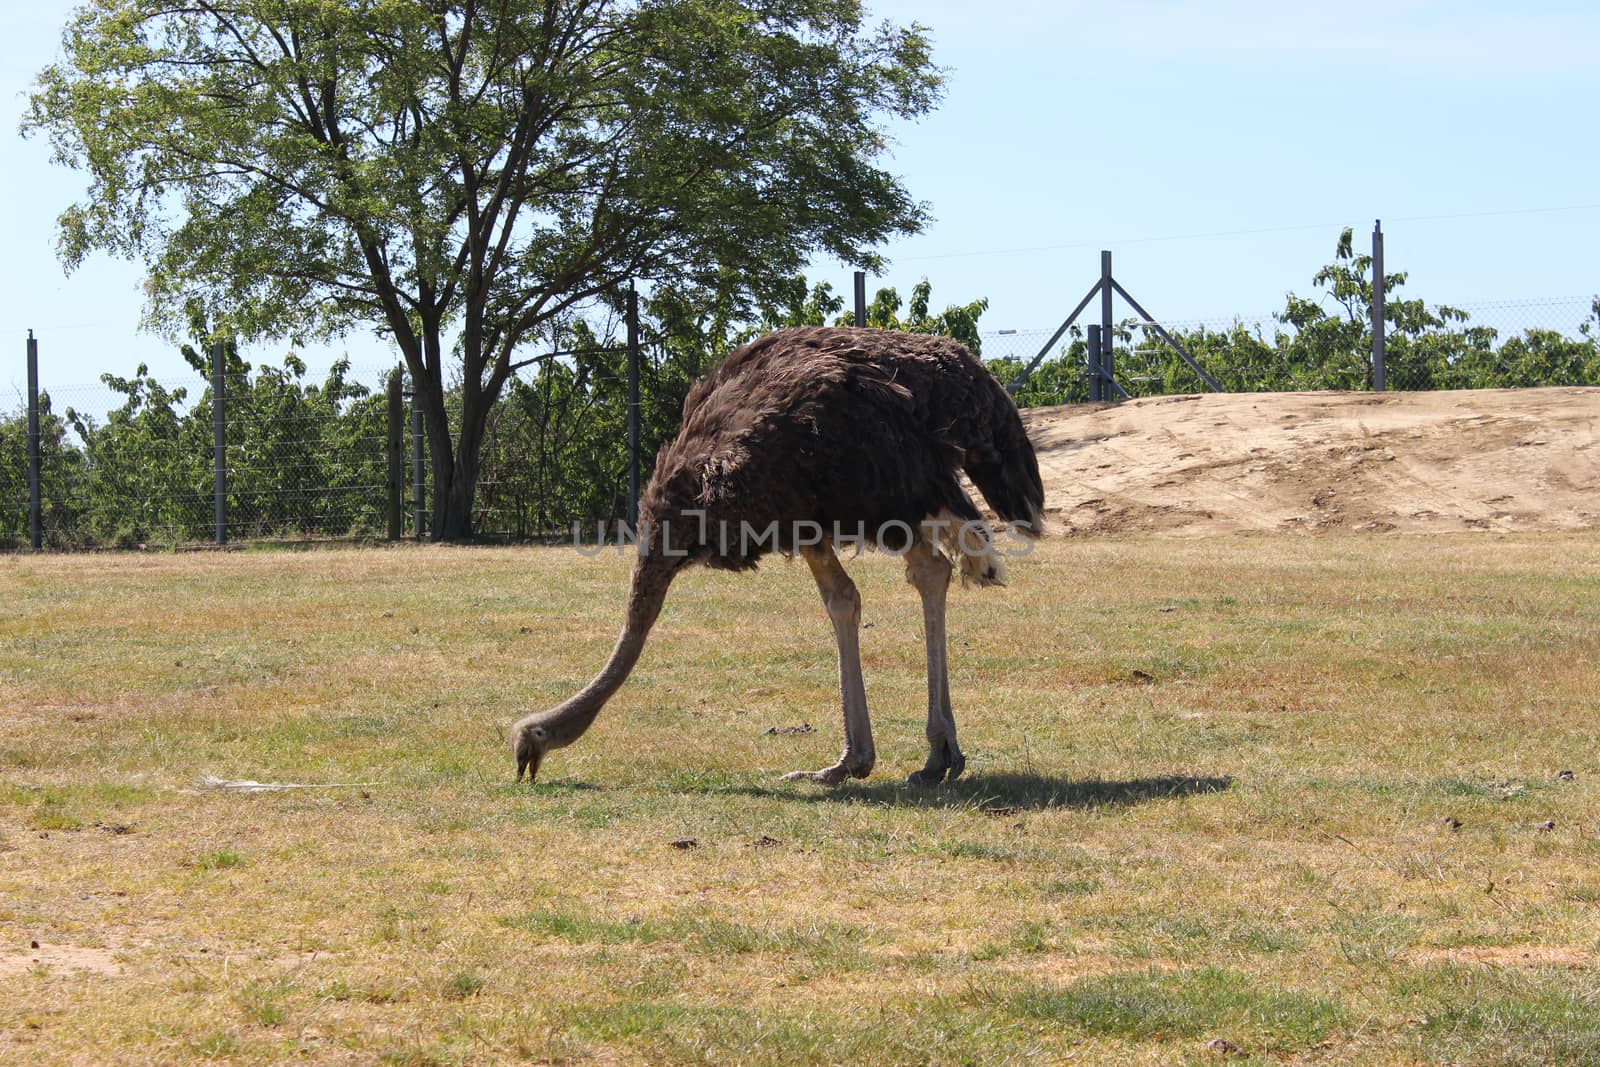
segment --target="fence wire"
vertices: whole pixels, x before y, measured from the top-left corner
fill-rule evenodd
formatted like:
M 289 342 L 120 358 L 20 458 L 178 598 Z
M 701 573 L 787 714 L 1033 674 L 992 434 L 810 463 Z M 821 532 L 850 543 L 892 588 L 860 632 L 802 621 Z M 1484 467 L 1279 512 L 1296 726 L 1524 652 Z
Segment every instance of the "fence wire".
M 52 547 L 176 546 L 216 541 L 214 408 L 210 384 L 199 378 L 172 388 L 142 373 L 129 380 L 109 376 L 101 383 L 40 389 L 40 509 L 42 541 Z M 321 384 L 305 384 L 292 369 L 240 367 L 229 372 L 224 383 L 226 540 L 298 540 L 379 536 L 385 531 L 387 490 L 386 407 L 382 372 L 365 369 L 366 385 L 341 365 Z M 29 532 L 25 405 L 0 419 L 0 548 L 27 545 Z
M 40 400 L 42 541 L 52 547 L 178 546 L 216 541 L 211 383 L 197 371 L 180 383 L 160 383 L 141 371 L 129 380 L 108 375 L 97 385 L 51 385 L 46 374 Z M 375 538 L 387 535 L 387 368 L 336 365 L 323 381 L 311 382 L 293 357 L 280 368 L 231 363 L 224 388 L 227 541 Z M 472 527 L 482 534 L 515 539 L 570 535 L 574 522 L 610 521 L 625 514 L 627 487 L 624 369 L 620 352 L 604 351 L 577 365 L 548 364 L 532 379 L 513 379 L 487 426 Z M 1421 320 L 1391 323 L 1387 341 L 1389 389 L 1600 385 L 1600 300 L 1572 297 L 1429 308 Z M 1371 388 L 1370 329 L 1364 318 L 1341 313 L 1295 324 L 1271 315 L 1165 322 L 1164 328 L 1229 392 Z M 1122 391 L 1134 397 L 1203 391 L 1206 387 L 1148 323 L 1124 317 L 1113 326 L 1113 377 Z M 683 346 L 648 349 L 642 368 L 642 452 L 647 467 L 659 444 L 672 436 L 688 384 L 709 368 Z M 30 535 L 25 395 L 15 389 L 0 408 L 0 549 L 26 546 Z M 1082 324 L 1058 337 L 1015 398 L 1024 406 L 1087 401 L 1089 364 Z M 985 331 L 980 355 L 1006 383 L 1040 355 L 1053 330 Z M 400 423 L 404 533 L 417 536 L 412 489 L 416 473 L 409 397 Z M 428 452 L 423 447 L 424 535 L 429 505 Z
M 1395 310 L 1386 328 L 1387 388 L 1404 390 L 1600 385 L 1600 301 L 1586 296 Z M 1372 389 L 1371 328 L 1365 317 L 1338 309 L 1297 323 L 1276 315 L 1170 321 L 1159 324 L 1228 392 L 1253 392 Z M 1113 324 L 1113 376 L 1120 391 L 1132 397 L 1203 392 L 1208 388 L 1147 321 L 1124 317 Z M 1015 394 L 1021 406 L 1082 402 L 1089 398 L 1090 361 L 1082 319 L 1059 338 Z M 1038 355 L 1053 331 L 1030 330 L 982 333 L 982 354 L 1003 381 L 1013 382 Z

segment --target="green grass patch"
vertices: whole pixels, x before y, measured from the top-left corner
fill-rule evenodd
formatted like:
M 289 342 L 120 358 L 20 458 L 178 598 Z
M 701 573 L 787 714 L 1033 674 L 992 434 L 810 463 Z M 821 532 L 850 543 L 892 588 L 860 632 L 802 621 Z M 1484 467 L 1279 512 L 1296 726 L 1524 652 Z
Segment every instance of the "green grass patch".
M 253 982 L 238 995 L 238 1003 L 248 1021 L 261 1027 L 278 1027 L 288 1020 L 289 1013 L 286 1000 L 292 990 L 292 983 L 286 979 Z
M 662 919 L 605 920 L 565 911 L 539 910 L 499 920 L 504 927 L 577 943 L 607 945 L 636 945 L 667 944 L 700 954 L 724 954 L 779 953 L 804 956 L 811 960 L 841 966 L 855 966 L 864 963 L 860 944 L 867 936 L 859 930 L 825 923 L 810 927 L 779 925 L 755 926 L 698 914 L 681 914 Z
M 1394 990 L 1421 1013 L 1422 1023 L 1416 1041 L 1418 1052 L 1432 1060 L 1513 1067 L 1553 1064 L 1600 1064 L 1600 984 L 1592 974 L 1561 968 L 1533 968 L 1525 971 L 1469 969 L 1457 966 L 1435 966 L 1408 973 L 1394 980 Z
M 483 976 L 472 972 L 462 972 L 451 976 L 446 981 L 444 987 L 445 995 L 453 999 L 461 1000 L 476 996 L 484 989 L 486 982 Z
M 1261 980 L 1223 969 L 1209 968 L 1176 973 L 1149 972 L 1088 978 L 1065 986 L 1043 985 L 1026 986 L 1001 996 L 1008 1010 L 1024 1018 L 1073 1028 L 1088 1035 L 1157 1040 L 1206 1036 L 1226 1038 L 1245 1048 L 1258 1047 L 1279 1051 L 1301 1050 L 1325 1040 L 1344 1023 L 1345 1011 L 1336 999 L 1290 990 L 1274 989 Z
M 226 870 L 244 866 L 246 861 L 243 855 L 231 849 L 221 849 L 205 853 L 193 860 L 191 865 L 195 868 L 201 870 Z
M 156 791 L 149 787 L 107 782 L 94 782 L 85 784 L 56 784 L 40 786 L 11 783 L 0 784 L 0 811 L 8 807 L 25 809 L 24 822 L 31 829 L 42 831 L 74 831 L 103 822 L 115 822 L 117 815 L 150 803 L 156 797 Z
M 761 1067 L 788 1067 L 793 1064 L 868 1063 L 890 1065 L 924 1065 L 929 1063 L 1023 1065 L 1051 1058 L 1044 1050 L 1053 1043 L 989 1012 L 936 999 L 914 1007 L 886 1006 L 872 1012 L 740 1007 L 630 998 L 599 1006 L 568 1009 L 567 1015 L 577 1035 L 591 1040 L 639 1047 L 673 1063 L 731 1062 Z

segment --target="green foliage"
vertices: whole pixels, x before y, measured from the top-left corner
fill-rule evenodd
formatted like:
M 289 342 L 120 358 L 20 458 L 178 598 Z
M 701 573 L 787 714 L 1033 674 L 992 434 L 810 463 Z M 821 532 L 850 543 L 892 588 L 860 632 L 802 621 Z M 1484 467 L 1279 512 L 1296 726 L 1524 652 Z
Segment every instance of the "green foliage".
M 485 426 L 473 530 L 514 539 L 563 538 L 627 516 L 626 352 L 615 319 L 603 330 L 574 317 L 553 328 L 530 371 L 512 377 Z M 230 538 L 375 536 L 383 529 L 385 412 L 383 397 L 347 380 L 348 366 L 338 363 L 320 385 L 304 382 L 305 366 L 291 354 L 280 367 L 251 367 L 227 348 Z M 103 377 L 124 402 L 101 423 L 74 410 L 56 416 L 47 395 L 41 399 L 45 539 L 55 546 L 166 544 L 212 539 L 212 407 L 208 387 L 191 406 L 185 388 L 168 389 L 139 367 L 131 378 Z M 643 299 L 640 422 L 645 476 L 659 447 L 676 435 L 685 394 L 738 345 L 767 329 L 845 321 L 843 300 L 831 287 L 794 274 L 782 280 L 761 300 L 727 277 L 706 289 L 660 287 Z M 1289 295 L 1271 330 L 1237 321 L 1224 329 L 1176 330 L 1177 340 L 1230 392 L 1368 388 L 1370 261 L 1354 254 L 1346 230 L 1332 263 L 1316 273 L 1319 299 Z M 1503 339 L 1459 310 L 1399 298 L 1405 274 L 1388 275 L 1388 353 L 1390 387 L 1418 389 L 1600 384 L 1600 299 L 1575 336 L 1537 329 Z M 1196 392 L 1206 387 L 1171 349 L 1135 321 L 1123 321 L 1115 327 L 1117 381 L 1133 396 Z M 904 308 L 895 289 L 878 290 L 868 308 L 874 326 L 953 335 L 976 349 L 984 299 L 930 313 L 931 285 L 923 279 Z M 20 414 L 0 420 L 0 548 L 27 543 L 25 418 Z M 1056 358 L 1043 362 L 1015 395 L 1021 407 L 1086 401 L 1086 344 L 1075 327 Z M 461 383 L 444 392 L 447 423 L 462 426 L 468 390 Z M 1023 364 L 1011 357 L 988 363 L 1001 382 L 1014 382 Z M 184 355 L 204 383 L 211 379 L 207 358 L 186 347 Z M 446 490 L 429 474 L 434 499 Z
M 49 392 L 41 391 L 39 399 L 41 524 L 42 543 L 49 548 L 70 544 L 78 524 L 78 501 L 85 476 L 83 453 L 71 445 L 65 420 L 54 412 Z M 12 549 L 30 544 L 29 509 L 27 418 L 25 410 L 0 418 L 0 549 Z
M 1084 371 L 1087 360 L 1087 346 L 1080 328 L 1074 326 L 1071 331 L 1071 339 L 1057 358 L 1044 361 L 1013 395 L 1019 407 L 1046 406 L 1088 401 L 1088 391 Z M 988 361 L 988 366 L 997 379 L 1006 384 L 1014 383 L 1024 368 L 1024 362 L 1014 357 L 1007 357 Z
M 860 0 L 523 0 L 487 5 L 460 2 L 240 0 L 223 8 L 148 0 L 98 0 L 77 10 L 63 37 L 63 59 L 40 72 L 22 130 L 47 134 L 59 161 L 88 171 L 88 193 L 60 217 L 62 258 L 73 267 L 97 249 L 147 263 L 150 321 L 169 330 L 219 324 L 246 337 L 331 335 L 368 324 L 390 333 L 404 357 L 428 423 L 437 534 L 470 537 L 474 489 L 489 415 L 518 366 L 518 350 L 582 306 L 618 306 L 620 289 L 632 278 L 680 292 L 730 287 L 739 301 L 770 297 L 817 252 L 870 266 L 883 239 L 920 229 L 927 213 L 880 164 L 887 145 L 883 121 L 920 117 L 936 104 L 942 86 L 922 27 L 864 26 Z
M 305 365 L 291 353 L 281 368 L 248 366 L 229 346 L 226 407 L 229 534 L 233 538 L 373 535 L 380 531 L 387 470 L 383 449 L 386 415 L 382 398 L 347 380 L 348 364 L 340 360 L 321 384 L 304 384 Z M 44 538 L 51 547 L 166 545 L 213 540 L 214 438 L 212 396 L 209 388 L 190 406 L 186 388 L 167 389 L 141 364 L 130 379 L 106 374 L 101 378 L 123 401 L 101 421 L 68 407 L 64 417 L 54 415 L 47 396 L 41 395 L 41 491 Z M 26 418 L 0 419 L 0 461 L 19 484 L 6 486 L 5 508 L 0 509 L 0 548 L 27 544 Z M 209 379 L 209 367 L 187 346 L 185 358 Z
M 580 329 L 573 357 L 543 361 L 532 378 L 514 380 L 490 422 L 485 447 L 477 529 L 518 538 L 570 535 L 573 523 L 612 522 L 626 517 L 628 485 L 627 416 L 627 354 L 624 346 L 605 343 Z M 661 339 L 641 347 L 640 434 L 643 475 L 646 479 L 657 448 L 676 434 L 685 394 L 715 357 L 678 339 Z
M 880 289 L 867 306 L 867 325 L 884 329 L 949 336 L 959 340 L 975 354 L 981 354 L 981 338 L 978 332 L 978 320 L 988 306 L 988 299 L 981 298 L 963 305 L 951 305 L 936 315 L 930 313 L 931 285 L 925 277 L 913 287 L 906 317 L 898 315 L 902 304 L 897 291 L 893 287 Z M 837 325 L 849 325 L 853 319 L 848 315 L 838 318 Z
M 1405 999 L 1422 1022 L 1414 1038 L 1420 1052 L 1431 1061 L 1500 1065 L 1593 1064 L 1600 1045 L 1600 989 L 1587 973 L 1552 967 L 1524 968 L 1473 968 L 1450 965 L 1434 965 L 1396 973 L 1391 982 L 1392 992 Z
M 228 492 L 231 535 L 237 537 L 330 536 L 366 536 L 378 534 L 384 527 L 382 504 L 388 475 L 383 446 L 386 429 L 386 400 L 363 385 L 348 381 L 348 361 L 336 361 L 321 384 L 304 383 L 305 365 L 291 353 L 280 368 L 260 364 L 251 378 L 248 367 L 233 359 L 227 386 Z M 205 428 L 209 444 L 212 410 L 209 392 L 191 413 L 191 421 Z
M 182 409 L 188 393 L 183 387 L 169 391 L 148 374 L 147 367 L 141 363 L 131 379 L 102 374 L 102 382 L 125 399 L 100 425 L 93 417 L 69 408 L 66 415 L 82 445 L 87 477 L 81 489 L 78 535 L 93 543 L 126 547 L 142 543 L 209 539 L 211 520 L 212 439 L 209 396 L 205 398 L 205 421 Z
M 1312 277 L 1321 294 L 1312 299 L 1290 292 L 1269 333 L 1262 325 L 1236 321 L 1224 330 L 1201 328 L 1171 331 L 1178 343 L 1228 391 L 1362 390 L 1372 388 L 1370 315 L 1373 293 L 1370 256 L 1354 253 L 1351 230 L 1345 229 L 1337 242 L 1335 259 Z M 1385 274 L 1386 359 L 1388 388 L 1412 390 L 1600 384 L 1600 297 L 1575 338 L 1551 330 L 1533 329 L 1501 341 L 1495 329 L 1470 324 L 1465 310 L 1398 297 L 1408 275 L 1398 272 Z M 1131 319 L 1113 327 L 1115 378 L 1131 397 L 1199 392 L 1209 388 L 1156 333 Z M 1087 400 L 1087 348 L 1076 324 L 1060 354 L 1042 363 L 1015 395 L 1021 407 Z M 1019 359 L 991 360 L 990 369 L 1004 382 L 1014 382 L 1023 366 Z
M 834 293 L 830 283 L 821 282 L 809 287 L 804 276 L 797 275 L 785 283 L 775 298 L 762 308 L 760 317 L 763 329 L 824 325 L 831 321 L 837 321 L 845 302 L 843 297 Z

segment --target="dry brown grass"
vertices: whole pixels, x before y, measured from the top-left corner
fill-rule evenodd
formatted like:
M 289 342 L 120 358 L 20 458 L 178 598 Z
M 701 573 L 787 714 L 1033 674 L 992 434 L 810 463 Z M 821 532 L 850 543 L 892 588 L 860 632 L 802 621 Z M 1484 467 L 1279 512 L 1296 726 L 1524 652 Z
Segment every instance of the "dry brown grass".
M 1600 536 L 1562 535 L 1051 542 L 1015 565 L 1010 589 L 952 595 L 952 680 L 970 777 L 945 790 L 908 790 L 898 780 L 921 762 L 923 684 L 917 601 L 891 559 L 852 563 L 866 602 L 865 656 L 881 759 L 877 777 L 833 792 L 775 781 L 781 771 L 826 764 L 840 745 L 830 637 L 805 569 L 776 560 L 753 577 L 698 572 L 679 582 L 639 672 L 579 746 L 553 754 L 537 788 L 513 787 L 503 727 L 582 683 L 610 650 L 626 564 L 555 549 L 439 549 L 0 558 L 0 1061 L 59 1063 L 943 1062 L 1204 1063 L 1220 1038 L 1267 1062 L 1594 1062 L 1600 1042 L 1600 706 Z M 343 786 L 251 795 L 197 790 L 202 776 Z M 815 733 L 767 734 L 808 721 Z

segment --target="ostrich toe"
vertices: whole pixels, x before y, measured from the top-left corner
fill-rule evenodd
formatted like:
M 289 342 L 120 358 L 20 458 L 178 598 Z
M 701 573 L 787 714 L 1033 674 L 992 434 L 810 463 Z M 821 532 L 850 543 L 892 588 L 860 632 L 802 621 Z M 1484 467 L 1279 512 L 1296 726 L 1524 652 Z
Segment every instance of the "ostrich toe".
M 811 781 L 830 786 L 836 786 L 849 777 L 866 778 L 871 772 L 871 763 L 864 766 L 853 766 L 843 761 L 831 767 L 816 771 L 796 771 L 785 774 L 780 780 L 785 781 Z
M 953 783 L 964 771 L 965 759 L 959 748 L 951 742 L 942 739 L 933 746 L 926 766 L 908 776 L 907 783 L 914 786 L 930 786 L 939 784 L 946 780 Z

